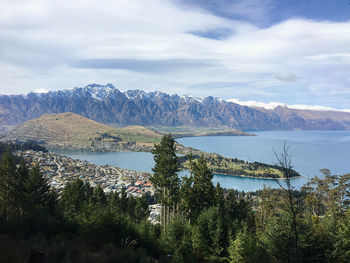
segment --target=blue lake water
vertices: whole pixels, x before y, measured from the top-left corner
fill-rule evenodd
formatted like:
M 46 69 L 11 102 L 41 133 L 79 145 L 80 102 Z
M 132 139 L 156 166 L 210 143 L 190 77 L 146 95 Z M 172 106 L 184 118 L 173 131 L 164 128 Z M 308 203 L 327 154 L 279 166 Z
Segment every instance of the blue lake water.
M 250 136 L 246 137 L 238 136 L 225 136 L 195 137 L 183 138 L 176 140 L 181 144 L 205 151 L 217 153 L 229 157 L 237 158 L 249 161 L 258 161 L 272 164 L 276 162 L 276 158 L 274 152 L 280 153 L 285 141 L 289 148 L 294 168 L 296 170 L 304 176 L 300 178 L 293 179 L 293 185 L 298 188 L 305 183 L 309 178 L 322 175 L 319 171 L 322 168 L 330 169 L 333 174 L 342 174 L 350 172 L 350 131 L 264 131 L 262 132 L 253 132 L 258 136 Z M 154 164 L 152 153 L 134 152 L 118 152 L 108 153 L 92 152 L 70 151 L 58 151 L 62 154 L 77 159 L 86 160 L 93 163 L 101 165 L 107 164 L 133 170 L 150 172 Z M 244 191 L 253 191 L 258 189 L 262 189 L 264 185 L 273 187 L 277 187 L 277 183 L 272 180 L 235 177 L 224 175 L 215 175 L 213 181 L 215 183 L 220 182 L 221 186 L 228 188 L 232 188 Z

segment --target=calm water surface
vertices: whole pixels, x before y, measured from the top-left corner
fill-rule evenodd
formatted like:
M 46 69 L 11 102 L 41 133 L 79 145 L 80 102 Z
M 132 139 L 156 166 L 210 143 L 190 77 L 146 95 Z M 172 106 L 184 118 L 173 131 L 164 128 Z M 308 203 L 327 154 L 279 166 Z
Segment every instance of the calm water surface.
M 177 140 L 181 144 L 209 152 L 214 152 L 229 157 L 237 158 L 249 161 L 258 161 L 273 164 L 276 160 L 274 149 L 277 153 L 281 152 L 284 142 L 288 144 L 292 158 L 292 162 L 295 169 L 305 177 L 293 179 L 294 186 L 299 187 L 305 183 L 308 178 L 320 175 L 319 169 L 324 168 L 329 168 L 333 174 L 342 174 L 350 172 L 350 131 L 265 131 L 263 132 L 254 132 L 257 136 L 242 137 L 240 136 L 219 136 L 182 138 Z M 107 153 L 72 151 L 58 151 L 62 154 L 77 159 L 86 160 L 93 163 L 101 165 L 107 164 L 133 170 L 150 172 L 154 164 L 152 153 L 134 152 L 119 152 Z M 221 186 L 246 191 L 251 191 L 263 188 L 264 185 L 274 187 L 278 187 L 274 181 L 265 179 L 257 179 L 219 175 L 214 175 L 213 183 L 220 182 Z

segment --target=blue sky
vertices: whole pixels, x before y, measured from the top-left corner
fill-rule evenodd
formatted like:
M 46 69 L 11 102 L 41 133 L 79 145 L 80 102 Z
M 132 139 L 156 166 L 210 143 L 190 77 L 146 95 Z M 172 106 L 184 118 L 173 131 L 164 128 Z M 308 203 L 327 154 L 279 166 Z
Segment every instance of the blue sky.
M 185 6 L 203 9 L 218 16 L 232 19 L 243 20 L 247 22 L 252 23 L 260 27 L 267 27 L 277 23 L 279 23 L 289 19 L 302 18 L 324 21 L 322 20 L 336 21 L 340 22 L 349 20 L 350 13 L 349 8 L 345 5 L 350 3 L 346 0 L 242 0 L 179 0 L 175 2 L 180 6 Z
M 224 99 L 239 99 L 244 101 L 279 102 L 290 104 L 318 105 L 348 110 L 350 98 L 350 5 L 348 0 L 164 0 L 78 0 L 74 1 L 62 0 L 2 0 L 0 14 L 0 69 L 1 73 L 0 94 L 21 94 L 37 90 L 52 90 L 65 89 L 92 83 L 112 83 L 121 90 L 140 89 L 147 91 L 159 90 L 168 93 L 189 94 L 199 97 L 210 95 Z

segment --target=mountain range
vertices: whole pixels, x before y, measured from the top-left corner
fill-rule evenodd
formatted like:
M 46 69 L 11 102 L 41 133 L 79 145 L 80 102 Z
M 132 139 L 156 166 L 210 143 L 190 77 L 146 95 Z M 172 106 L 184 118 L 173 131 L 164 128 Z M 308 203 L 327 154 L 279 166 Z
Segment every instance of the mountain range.
M 159 91 L 147 93 L 141 90 L 120 91 L 111 84 L 101 85 L 95 83 L 84 87 L 43 93 L 30 93 L 26 95 L 0 95 L 0 127 L 17 125 L 46 114 L 55 114 L 69 112 L 75 113 L 98 122 L 114 126 L 121 126 L 132 125 L 177 127 L 181 126 L 208 127 L 223 126 L 243 130 L 282 130 L 299 129 L 303 130 L 312 129 L 350 129 L 350 112 L 305 110 L 291 109 L 285 106 L 279 106 L 273 109 L 267 109 L 255 107 L 249 107 L 209 96 L 205 98 L 196 98 L 189 96 L 170 95 Z

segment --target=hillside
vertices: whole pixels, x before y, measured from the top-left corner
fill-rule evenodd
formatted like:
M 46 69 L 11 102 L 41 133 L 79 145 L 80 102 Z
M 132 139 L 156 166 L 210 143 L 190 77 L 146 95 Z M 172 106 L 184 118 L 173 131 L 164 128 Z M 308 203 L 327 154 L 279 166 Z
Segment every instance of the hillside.
M 111 147 L 118 149 L 148 145 L 152 145 L 160 140 L 161 134 L 140 126 L 133 126 L 122 128 L 114 128 L 94 121 L 73 113 L 63 113 L 61 114 L 46 114 L 39 118 L 28 121 L 18 126 L 9 132 L 5 139 L 9 140 L 34 141 L 43 143 L 49 147 L 76 148 L 83 148 L 90 147 L 100 149 Z
M 272 110 L 244 106 L 231 102 L 212 97 L 202 98 L 195 98 L 188 96 L 171 95 L 157 91 L 147 93 L 141 90 L 130 90 L 121 92 L 111 84 L 104 85 L 92 84 L 85 87 L 45 93 L 30 93 L 26 95 L 0 95 L 0 126 L 21 124 L 28 120 L 34 119 L 48 113 L 53 114 L 68 112 L 72 112 L 96 121 L 113 126 L 124 126 L 128 125 L 180 127 L 184 126 L 193 127 L 223 127 L 244 130 L 281 130 L 300 129 L 304 130 L 311 129 L 350 129 L 350 113 L 330 111 L 295 110 L 280 106 Z

